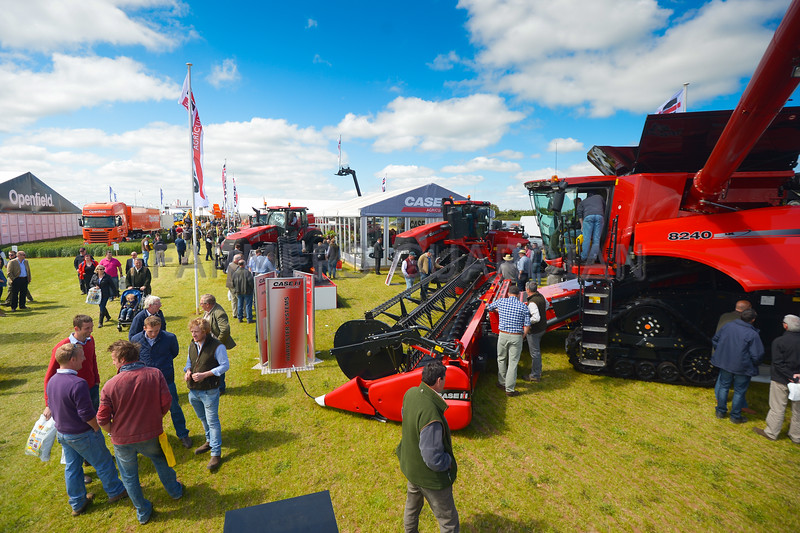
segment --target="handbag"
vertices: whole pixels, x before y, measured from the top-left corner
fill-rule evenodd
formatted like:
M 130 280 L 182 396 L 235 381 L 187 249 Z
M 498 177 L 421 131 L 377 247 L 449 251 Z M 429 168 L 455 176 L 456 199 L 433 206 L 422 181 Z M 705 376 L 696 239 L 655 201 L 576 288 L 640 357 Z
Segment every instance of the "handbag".
M 49 461 L 51 449 L 56 437 L 56 430 L 54 418 L 46 419 L 42 413 L 33 427 L 28 439 L 25 450 L 25 454 L 39 457 L 41 461 Z
M 86 304 L 99 305 L 101 298 L 101 289 L 95 286 L 90 288 L 87 295 Z
M 789 395 L 788 397 L 790 401 L 800 401 L 800 383 L 789 382 L 788 385 L 789 391 Z

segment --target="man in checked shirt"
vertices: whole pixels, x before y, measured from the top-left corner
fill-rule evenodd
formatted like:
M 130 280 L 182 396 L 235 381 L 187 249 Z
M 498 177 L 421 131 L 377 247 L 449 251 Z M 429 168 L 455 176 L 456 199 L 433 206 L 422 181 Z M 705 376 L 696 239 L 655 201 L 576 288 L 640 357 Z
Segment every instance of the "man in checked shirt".
M 518 394 L 514 389 L 516 383 L 517 369 L 523 345 L 523 340 L 528 333 L 530 325 L 530 312 L 527 306 L 520 301 L 519 296 L 520 290 L 513 281 L 509 284 L 507 297 L 498 299 L 487 306 L 486 311 L 497 311 L 499 315 L 499 332 L 497 348 L 498 378 L 497 386 L 505 391 L 507 396 L 512 397 Z

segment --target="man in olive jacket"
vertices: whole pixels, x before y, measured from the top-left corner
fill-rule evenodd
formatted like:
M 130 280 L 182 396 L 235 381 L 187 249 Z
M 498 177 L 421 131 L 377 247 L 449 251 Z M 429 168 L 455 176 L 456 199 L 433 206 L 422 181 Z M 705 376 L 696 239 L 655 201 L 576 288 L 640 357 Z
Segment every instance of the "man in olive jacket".
M 457 465 L 453 454 L 450 431 L 444 412 L 448 406 L 440 395 L 444 389 L 446 369 L 439 360 L 430 363 L 423 368 L 421 384 L 408 390 L 403 398 L 402 425 L 402 439 L 396 450 L 401 470 L 407 479 L 407 497 L 404 515 L 405 532 L 417 532 L 420 512 L 426 499 L 439 524 L 441 532 L 458 532 L 460 528 L 459 518 L 453 497 L 452 486 L 457 476 Z
M 204 294 L 200 299 L 200 305 L 204 313 L 203 319 L 210 324 L 210 334 L 225 346 L 226 350 L 230 350 L 236 346 L 235 341 L 231 338 L 229 319 L 223 307 L 217 303 L 215 296 L 211 294 Z M 220 375 L 219 389 L 221 394 L 225 394 L 226 388 L 225 375 L 224 373 Z

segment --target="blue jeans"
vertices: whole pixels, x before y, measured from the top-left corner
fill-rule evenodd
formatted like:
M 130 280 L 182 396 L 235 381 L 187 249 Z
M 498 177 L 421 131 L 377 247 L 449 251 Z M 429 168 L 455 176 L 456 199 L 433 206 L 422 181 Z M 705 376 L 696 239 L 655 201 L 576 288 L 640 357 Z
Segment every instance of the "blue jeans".
M 328 274 L 330 279 L 335 279 L 336 277 L 337 266 L 338 260 L 336 261 L 330 261 L 329 259 L 328 264 Z
M 593 263 L 597 260 L 599 253 L 600 239 L 602 235 L 603 223 L 604 217 L 601 215 L 588 215 L 583 220 L 583 240 L 581 258 L 584 263 Z
M 189 390 L 189 400 L 203 426 L 205 433 L 205 437 L 211 448 L 211 456 L 221 456 L 221 427 L 218 414 L 219 402 L 219 389 L 215 388 L 208 390 Z
M 106 445 L 102 431 L 90 430 L 80 434 L 67 434 L 57 433 L 57 438 L 63 449 L 66 463 L 65 470 L 66 487 L 70 505 L 73 510 L 78 510 L 84 505 L 86 498 L 86 490 L 84 482 L 83 461 L 88 461 L 95 469 L 109 498 L 116 496 L 122 493 L 125 489 L 118 475 L 111 455 Z
M 172 402 L 170 409 L 171 418 L 178 438 L 184 438 L 190 433 L 186 427 L 185 417 L 179 404 L 177 390 L 174 381 L 170 381 L 168 384 L 168 388 L 172 398 Z
M 247 321 L 252 321 L 252 314 L 253 294 L 252 293 L 248 294 L 237 294 L 237 319 L 243 319 L 246 312 Z
M 734 420 L 742 418 L 741 409 L 746 406 L 745 395 L 750 383 L 751 377 L 743 374 L 734 374 L 725 370 L 720 369 L 717 381 L 715 387 L 715 394 L 717 401 L 716 412 L 724 416 L 727 412 L 727 402 L 728 392 L 732 384 L 734 391 L 731 406 L 730 418 Z
M 420 290 L 420 295 L 421 299 L 426 299 L 428 291 L 428 282 L 426 281 L 430 274 L 426 274 L 420 270 L 420 281 L 421 285 Z
M 152 503 L 144 497 L 139 480 L 138 463 L 138 454 L 140 453 L 151 460 L 162 483 L 170 496 L 174 499 L 180 498 L 183 493 L 183 487 L 177 480 L 175 469 L 169 467 L 157 437 L 142 442 L 120 445 L 115 444 L 114 447 L 118 468 L 129 497 L 136 510 L 137 518 L 141 524 L 150 518 L 153 508 Z
M 532 378 L 541 378 L 542 366 L 540 343 L 545 331 L 538 332 L 527 335 L 527 339 L 529 350 L 532 360 L 532 364 L 530 376 Z
M 142 255 L 144 266 L 148 266 L 149 255 L 149 251 L 144 251 L 143 250 Z
M 409 289 L 413 286 L 415 277 L 405 277 L 406 289 Z

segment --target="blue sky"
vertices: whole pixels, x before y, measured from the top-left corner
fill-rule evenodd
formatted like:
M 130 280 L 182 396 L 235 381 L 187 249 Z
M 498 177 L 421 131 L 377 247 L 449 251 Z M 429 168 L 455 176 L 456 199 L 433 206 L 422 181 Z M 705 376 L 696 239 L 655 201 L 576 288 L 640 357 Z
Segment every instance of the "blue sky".
M 584 155 L 592 145 L 636 145 L 646 115 L 689 81 L 689 110 L 733 109 L 790 0 L 671 1 L 667 0 L 560 0 L 555 2 L 486 0 L 386 2 L 229 2 L 157 0 L 31 0 L 5 5 L 0 32 L 0 181 L 31 171 L 76 204 L 105 200 L 110 185 L 122 201 L 158 205 L 161 188 L 167 201 L 189 198 L 189 145 L 187 115 L 177 102 L 188 62 L 192 63 L 193 90 L 204 127 L 206 189 L 212 202 L 222 203 L 221 170 L 223 162 L 236 178 L 244 212 L 255 202 L 306 204 L 317 209 L 356 196 L 351 177 L 335 177 L 338 166 L 337 138 L 342 135 L 343 162 L 357 171 L 362 192 L 377 192 L 385 175 L 388 191 L 432 181 L 475 199 L 488 200 L 505 209 L 530 207 L 523 184 L 534 178 L 597 174 Z

